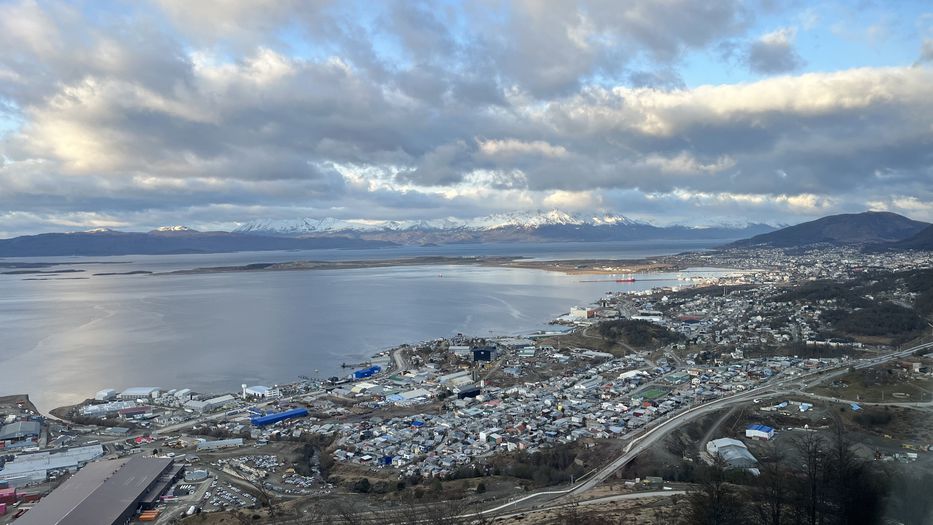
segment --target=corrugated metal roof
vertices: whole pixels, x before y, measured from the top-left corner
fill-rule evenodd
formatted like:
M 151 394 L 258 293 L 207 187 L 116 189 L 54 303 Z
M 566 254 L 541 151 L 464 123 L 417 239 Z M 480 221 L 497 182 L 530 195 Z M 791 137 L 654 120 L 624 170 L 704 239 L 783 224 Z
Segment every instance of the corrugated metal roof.
M 48 470 L 75 468 L 78 464 L 90 461 L 103 455 L 103 449 L 101 445 L 92 445 L 87 446 L 18 455 L 14 461 L 6 463 L 0 473 L 0 479 L 28 478 L 32 480 L 44 480 Z
M 40 424 L 36 421 L 17 421 L 3 426 L 0 430 L 0 441 L 16 439 L 20 439 L 24 437 L 33 436 L 38 436 L 40 432 Z
M 113 524 L 129 509 L 136 506 L 147 490 L 172 464 L 172 459 L 135 456 L 129 459 L 96 462 L 88 465 L 60 486 L 17 521 L 17 525 L 58 525 Z

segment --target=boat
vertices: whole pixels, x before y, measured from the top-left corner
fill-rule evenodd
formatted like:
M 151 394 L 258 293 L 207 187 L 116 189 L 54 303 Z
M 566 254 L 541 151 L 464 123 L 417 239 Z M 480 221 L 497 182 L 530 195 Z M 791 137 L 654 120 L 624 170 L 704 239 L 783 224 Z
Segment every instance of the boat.
M 625 278 L 616 279 L 615 282 L 620 283 L 632 283 L 637 281 L 634 277 L 627 277 Z

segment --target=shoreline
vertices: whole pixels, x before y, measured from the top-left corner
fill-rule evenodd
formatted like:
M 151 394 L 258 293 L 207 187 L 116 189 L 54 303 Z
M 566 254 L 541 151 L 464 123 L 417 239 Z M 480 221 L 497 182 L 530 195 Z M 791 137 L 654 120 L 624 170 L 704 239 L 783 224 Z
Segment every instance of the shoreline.
M 606 275 L 681 271 L 694 265 L 686 261 L 666 261 L 666 256 L 655 259 L 577 259 L 541 261 L 519 256 L 423 256 L 419 257 L 369 260 L 333 261 L 318 261 L 312 260 L 209 267 L 170 271 L 152 274 L 161 276 L 174 275 L 191 275 L 219 273 L 282 271 L 334 270 L 420 266 L 473 266 L 503 268 L 531 269 L 563 273 L 567 275 Z
M 531 261 L 520 257 L 430 257 L 426 258 L 400 259 L 369 261 L 347 261 L 339 262 L 317 261 L 304 261 L 264 265 L 258 269 L 252 265 L 183 270 L 161 273 L 153 273 L 148 275 L 169 275 L 213 273 L 226 273 L 260 271 L 285 271 L 372 268 L 404 266 L 438 266 L 446 264 L 438 262 L 427 263 L 424 259 L 455 259 L 460 262 L 452 265 L 474 265 L 479 266 L 530 269 L 559 272 L 569 275 L 598 275 L 615 274 L 623 272 L 634 274 L 637 270 L 606 268 L 606 264 L 625 262 L 632 264 L 632 260 L 591 259 L 587 260 Z M 633 266 L 645 273 L 673 271 L 675 267 L 683 270 L 695 266 L 691 264 L 662 264 L 643 261 L 638 261 L 642 266 Z M 82 404 L 85 400 L 52 408 L 46 412 L 59 420 L 66 411 Z M 368 357 L 369 359 L 392 354 L 400 348 L 417 343 L 397 343 Z M 495 338 L 526 337 L 530 335 L 525 332 L 510 332 L 491 335 Z M 584 261 L 600 267 L 592 268 L 578 268 Z M 231 392 L 223 392 L 211 392 L 212 396 Z M 652 286 L 651 291 L 659 287 Z

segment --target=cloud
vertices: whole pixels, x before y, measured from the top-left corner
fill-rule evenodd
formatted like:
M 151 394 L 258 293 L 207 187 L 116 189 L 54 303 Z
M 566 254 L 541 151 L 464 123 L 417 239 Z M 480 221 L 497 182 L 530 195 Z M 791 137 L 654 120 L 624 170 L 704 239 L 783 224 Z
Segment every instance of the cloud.
M 917 61 L 917 64 L 929 63 L 933 62 L 933 38 L 926 38 L 922 43 L 921 48 L 920 55 Z
M 571 192 L 559 190 L 550 193 L 542 199 L 542 203 L 545 207 L 565 210 L 584 211 L 590 211 L 599 208 L 601 204 L 601 199 L 591 191 L 579 191 Z
M 687 85 L 681 76 L 686 58 L 734 45 L 736 56 L 751 49 L 741 45 L 756 15 L 742 2 L 608 2 L 419 4 L 385 2 L 364 11 L 354 4 L 321 2 L 295 4 L 203 3 L 189 9 L 174 1 L 102 7 L 98 12 L 79 6 L 23 0 L 0 4 L 0 211 L 0 233 L 48 229 L 74 229 L 79 222 L 147 228 L 166 222 L 213 228 L 253 218 L 332 215 L 350 219 L 465 217 L 518 208 L 614 208 L 633 215 L 696 222 L 730 214 L 788 222 L 788 216 L 859 210 L 883 194 L 911 196 L 919 203 L 933 202 L 933 103 L 928 94 L 933 75 L 928 66 L 848 69 L 832 73 L 787 74 L 752 82 Z M 780 30 L 752 43 L 769 47 L 760 68 L 781 72 L 780 48 L 795 56 L 793 30 Z M 903 199 L 885 205 L 917 215 L 925 212 Z
M 478 140 L 479 149 L 482 154 L 491 157 L 533 155 L 551 158 L 560 158 L 565 157 L 569 154 L 564 146 L 556 146 L 540 140 L 527 142 L 514 139 L 503 139 L 501 140 Z
M 762 74 L 786 73 L 800 68 L 803 64 L 803 60 L 794 48 L 794 42 L 797 32 L 792 28 L 784 28 L 765 34 L 748 46 L 744 60 L 747 66 L 751 71 Z

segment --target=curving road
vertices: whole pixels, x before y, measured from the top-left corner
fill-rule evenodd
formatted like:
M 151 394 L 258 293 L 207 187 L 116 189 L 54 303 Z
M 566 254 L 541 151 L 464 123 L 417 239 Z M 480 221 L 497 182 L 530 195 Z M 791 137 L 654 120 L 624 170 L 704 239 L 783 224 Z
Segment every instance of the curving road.
M 623 449 L 623 453 L 587 480 L 565 490 L 539 492 L 476 514 L 493 514 L 542 496 L 576 497 L 600 484 L 646 449 L 683 424 L 725 407 L 740 403 L 744 403 L 756 398 L 767 398 L 795 392 L 790 386 L 813 377 L 823 376 L 820 380 L 827 378 L 831 372 L 849 369 L 852 364 L 846 363 L 838 366 L 818 370 L 791 377 L 783 378 L 744 392 L 715 400 L 660 419 L 640 436 L 636 437 Z M 910 355 L 917 350 L 933 348 L 933 341 L 873 358 L 854 366 L 858 370 Z

